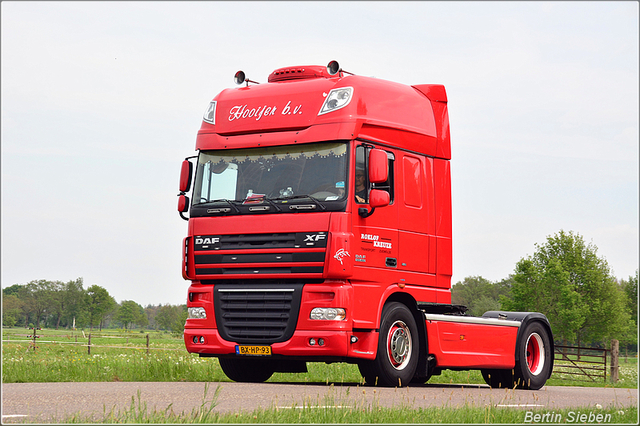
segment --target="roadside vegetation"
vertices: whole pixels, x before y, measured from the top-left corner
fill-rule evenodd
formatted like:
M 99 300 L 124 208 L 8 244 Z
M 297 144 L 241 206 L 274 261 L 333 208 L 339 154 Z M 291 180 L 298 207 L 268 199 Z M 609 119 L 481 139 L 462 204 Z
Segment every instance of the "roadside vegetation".
M 176 424 L 180 423 L 259 424 L 303 424 L 307 423 L 320 424 L 485 424 L 489 423 L 508 424 L 521 424 L 526 422 L 527 416 L 544 416 L 549 411 L 537 410 L 522 410 L 488 406 L 484 407 L 469 405 L 461 407 L 432 407 L 415 409 L 408 405 L 394 408 L 382 407 L 378 401 L 366 404 L 349 401 L 345 403 L 338 397 L 329 394 L 322 400 L 303 405 L 277 406 L 251 411 L 231 413 L 215 412 L 216 399 L 208 403 L 203 402 L 201 406 L 188 413 L 174 413 L 169 406 L 164 410 L 148 411 L 146 403 L 134 398 L 126 409 L 106 412 L 97 418 L 91 418 L 80 414 L 68 417 L 64 423 L 163 423 Z M 595 409 L 591 406 L 583 408 L 553 410 L 555 419 L 562 419 L 561 423 L 574 422 L 577 417 L 584 414 L 588 423 L 600 423 L 599 419 L 607 419 L 607 423 L 622 424 L 637 424 L 637 407 L 630 407 L 622 409 Z
M 222 371 L 216 358 L 201 358 L 186 351 L 182 338 L 163 332 L 139 332 L 105 331 L 92 334 L 90 354 L 87 347 L 88 334 L 76 331 L 66 333 L 60 330 L 36 330 L 38 337 L 34 351 L 32 334 L 34 330 L 15 328 L 4 328 L 2 339 L 2 383 L 112 381 L 171 381 L 224 382 L 229 380 Z M 267 382 L 298 382 L 348 384 L 362 384 L 362 378 L 356 365 L 342 363 L 308 363 L 308 373 L 275 373 Z M 546 385 L 559 386 L 604 386 L 622 388 L 638 388 L 638 363 L 635 355 L 620 358 L 619 382 L 613 384 L 602 380 L 592 381 L 585 377 L 574 377 L 560 373 L 554 373 Z M 436 375 L 429 379 L 428 384 L 486 384 L 479 371 L 456 371 L 444 370 L 441 375 Z M 149 337 L 149 346 L 147 350 L 147 333 Z
M 93 335 L 90 355 L 87 346 L 88 339 L 80 331 L 62 335 L 61 330 L 38 330 L 35 351 L 33 345 L 32 330 L 15 328 L 3 329 L 2 383 L 20 383 L 35 382 L 188 381 L 209 383 L 200 406 L 189 412 L 175 413 L 170 405 L 161 410 L 148 408 L 147 402 L 133 395 L 129 406 L 122 409 L 107 406 L 102 413 L 95 413 L 90 417 L 85 413 L 77 413 L 62 419 L 62 423 L 167 423 L 172 424 L 195 423 L 355 423 L 426 423 L 437 424 L 524 423 L 526 410 L 486 406 L 444 407 L 413 408 L 410 403 L 392 408 L 381 406 L 376 400 L 372 403 L 354 403 L 352 399 L 344 399 L 350 389 L 364 385 L 357 366 L 344 363 L 308 363 L 308 374 L 275 373 L 268 381 L 274 383 L 303 382 L 328 384 L 333 390 L 321 401 L 310 401 L 302 406 L 272 406 L 252 411 L 222 413 L 215 410 L 220 383 L 228 381 L 215 358 L 200 358 L 196 355 L 187 353 L 182 339 L 165 332 L 134 333 L 118 331 L 105 331 Z M 638 368 L 637 357 L 633 356 L 620 360 L 620 380 L 616 384 L 586 381 L 554 373 L 546 385 L 559 386 L 594 386 L 638 389 Z M 637 420 L 637 407 L 619 409 L 586 407 L 553 411 L 564 419 L 579 412 L 597 415 L 610 415 L 611 423 L 624 424 L 635 424 Z M 478 371 L 445 371 L 441 375 L 432 377 L 427 384 L 440 384 L 485 385 L 484 379 Z M 49 419 L 25 418 L 24 423 Z M 539 410 L 530 411 L 531 415 L 547 413 Z M 149 333 L 149 348 L 145 343 Z
M 489 423 L 508 424 L 531 423 L 535 416 L 550 416 L 549 410 L 527 410 L 469 404 L 453 407 L 448 406 L 419 408 L 413 408 L 410 400 L 394 408 L 381 406 L 379 398 L 369 402 L 349 396 L 349 388 L 332 388 L 324 397 L 305 401 L 302 405 L 294 404 L 287 406 L 273 404 L 267 408 L 260 408 L 252 411 L 220 412 L 216 411 L 217 400 L 220 389 L 219 384 L 212 392 L 209 386 L 205 387 L 201 405 L 188 412 L 175 413 L 171 405 L 163 409 L 149 410 L 147 403 L 141 400 L 140 395 L 132 396 L 130 404 L 122 409 L 105 407 L 103 414 L 89 415 L 79 413 L 62 418 L 62 423 L 134 423 L 181 424 L 186 423 L 225 424 L 367 424 L 485 424 Z M 637 424 L 637 407 L 613 408 L 581 407 L 568 409 L 553 409 L 554 423 L 594 423 Z M 52 419 L 36 419 L 40 421 L 48 421 Z M 207 393 L 214 393 L 211 398 Z

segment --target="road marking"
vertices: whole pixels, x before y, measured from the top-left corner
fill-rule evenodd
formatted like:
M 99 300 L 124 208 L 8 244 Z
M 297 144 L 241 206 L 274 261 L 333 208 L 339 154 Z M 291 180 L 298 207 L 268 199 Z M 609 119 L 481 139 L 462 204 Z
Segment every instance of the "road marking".
M 496 407 L 543 407 L 546 405 L 536 404 L 497 404 Z
M 338 406 L 291 406 L 279 406 L 275 408 L 282 409 L 304 409 L 325 408 L 354 408 L 350 406 L 342 406 L 338 405 Z
M 28 415 L 25 415 L 16 414 L 12 415 L 2 415 L 2 418 L 11 418 L 24 417 L 28 417 Z

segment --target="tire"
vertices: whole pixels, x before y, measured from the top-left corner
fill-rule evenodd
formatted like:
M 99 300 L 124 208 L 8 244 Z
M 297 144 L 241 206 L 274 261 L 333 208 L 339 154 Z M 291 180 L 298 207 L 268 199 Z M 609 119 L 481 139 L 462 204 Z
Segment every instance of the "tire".
M 424 377 L 426 376 L 420 376 L 414 375 L 414 377 L 412 378 L 410 383 L 413 384 L 424 384 L 429 381 L 429 380 L 431 377 L 431 375 Z
M 514 369 L 514 376 L 517 388 L 523 389 L 538 390 L 544 385 L 551 374 L 553 358 L 553 354 L 551 350 L 551 345 L 550 336 L 546 328 L 539 322 L 531 322 L 525 329 L 517 346 L 519 353 L 519 358 Z
M 275 371 L 274 364 L 270 360 L 252 359 L 224 358 L 219 358 L 220 365 L 224 373 L 232 380 L 238 382 L 260 383 L 269 379 Z
M 495 388 L 514 388 L 514 382 L 513 369 L 482 369 L 481 372 L 483 377 L 485 381 L 490 387 Z
M 383 307 L 376 358 L 371 361 L 363 361 L 358 364 L 359 369 L 367 384 L 388 387 L 403 387 L 408 385 L 414 377 L 418 360 L 418 332 L 414 317 L 409 309 L 403 304 L 396 302 L 391 302 Z

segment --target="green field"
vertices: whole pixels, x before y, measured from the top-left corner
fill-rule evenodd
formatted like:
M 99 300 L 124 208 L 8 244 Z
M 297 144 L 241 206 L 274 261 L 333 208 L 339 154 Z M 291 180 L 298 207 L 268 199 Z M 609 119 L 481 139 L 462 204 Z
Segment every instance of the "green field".
M 32 330 L 10 328 L 3 330 L 3 343 L 2 374 L 4 383 L 29 382 L 135 381 L 178 381 L 219 382 L 229 381 L 222 371 L 216 358 L 201 358 L 186 351 L 182 339 L 164 332 L 125 332 L 112 330 L 92 333 L 90 354 L 87 348 L 88 332 L 57 330 L 38 330 L 35 351 L 30 337 Z M 326 364 L 322 363 L 308 363 L 308 373 L 275 373 L 268 382 L 362 383 L 362 378 L 356 365 L 343 363 Z M 623 357 L 620 362 L 620 380 L 615 384 L 601 380 L 592 381 L 585 377 L 571 376 L 557 372 L 546 383 L 553 386 L 604 386 L 622 388 L 638 388 L 637 357 L 627 359 Z M 441 375 L 432 377 L 428 383 L 485 384 L 479 371 L 453 371 L 445 370 Z M 146 338 L 149 334 L 149 349 Z
M 57 330 L 38 330 L 35 351 L 30 329 L 3 329 L 2 344 L 2 383 L 128 381 L 166 381 L 225 382 L 230 381 L 223 373 L 216 358 L 202 358 L 186 352 L 182 339 L 163 332 L 127 332 L 110 330 L 92 333 L 90 354 L 88 348 L 88 332 Z M 390 409 L 375 404 L 359 407 L 343 408 L 334 400 L 324 402 L 323 406 L 339 408 L 292 407 L 289 411 L 279 408 L 262 409 L 249 413 L 222 414 L 215 412 L 215 398 L 213 404 L 203 406 L 191 413 L 148 412 L 144 401 L 132 401 L 131 406 L 121 412 L 105 412 L 101 423 L 121 422 L 132 423 L 414 423 L 523 423 L 523 411 L 491 407 L 468 407 L 461 409 L 438 407 L 418 410 L 408 407 Z M 296 382 L 348 384 L 358 385 L 364 383 L 356 365 L 342 363 L 308 363 L 308 373 L 276 373 L 267 382 Z M 637 358 L 621 359 L 619 382 L 615 384 L 580 380 L 557 373 L 546 384 L 556 386 L 602 386 L 622 388 L 638 388 Z M 478 371 L 447 371 L 438 376 L 433 376 L 428 383 L 485 384 Z M 623 410 L 600 410 L 605 414 L 610 414 L 613 423 L 636 423 L 637 407 Z M 88 419 L 79 415 L 68 418 L 67 422 L 86 423 Z M 557 411 L 566 417 L 571 410 Z

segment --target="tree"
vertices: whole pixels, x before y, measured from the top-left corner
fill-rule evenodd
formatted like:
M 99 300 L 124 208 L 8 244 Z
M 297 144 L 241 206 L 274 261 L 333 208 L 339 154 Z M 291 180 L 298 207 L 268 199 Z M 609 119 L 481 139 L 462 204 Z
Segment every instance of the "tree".
M 622 280 L 621 285 L 622 288 L 627 297 L 627 304 L 631 317 L 632 321 L 637 324 L 638 314 L 638 271 L 637 269 L 635 277 L 631 275 L 628 280 Z
M 24 290 L 25 286 L 26 285 L 17 284 L 15 284 L 10 286 L 3 289 L 2 288 L 2 292 L 3 296 L 12 295 L 19 296 L 22 291 Z
M 173 323 L 177 321 L 180 317 L 182 309 L 178 306 L 173 306 L 166 304 L 168 305 L 161 306 L 155 318 L 156 323 L 161 329 L 166 330 L 171 330 Z
M 500 296 L 507 295 L 510 289 L 510 281 L 509 279 L 494 283 L 480 276 L 471 276 L 466 278 L 461 282 L 456 283 L 451 289 L 452 303 L 467 306 L 471 315 L 476 316 L 481 316 L 484 312 L 494 310 L 501 310 Z
M 132 324 L 137 324 L 143 326 L 148 324 L 148 320 L 143 308 L 135 302 L 130 300 L 124 300 L 120 305 L 117 312 L 116 316 L 116 320 L 122 323 L 124 328 L 127 329 L 128 326 L 130 330 Z
M 589 342 L 606 342 L 613 338 L 618 338 L 626 333 L 629 323 L 629 316 L 624 296 L 604 259 L 597 256 L 597 246 L 585 243 L 581 235 L 562 231 L 548 238 L 544 245 L 535 244 L 536 250 L 533 256 L 521 259 L 516 266 L 511 296 L 503 299 L 503 306 L 508 310 L 525 311 L 537 311 L 546 315 L 550 321 L 555 337 L 566 341 Z
M 64 285 L 61 281 L 51 281 L 50 306 L 50 313 L 55 318 L 51 318 L 55 321 L 55 327 L 56 331 L 59 328 L 60 322 L 65 310 Z
M 88 320 L 88 292 L 83 289 L 83 278 L 79 278 L 68 282 L 64 285 L 64 294 L 63 296 L 65 308 L 62 319 L 64 324 L 68 327 L 73 326 L 74 322 L 80 324 L 86 323 Z
M 23 300 L 26 290 L 26 286 L 17 284 L 15 284 L 6 288 L 2 289 L 2 304 L 3 326 L 13 326 L 20 322 L 20 318 L 24 318 L 23 311 L 25 309 Z
M 18 320 L 20 316 L 21 310 L 23 303 L 16 294 L 3 294 L 2 301 L 2 316 L 3 326 L 11 327 L 15 325 Z
M 29 292 L 26 284 L 24 285 L 14 285 L 9 288 L 4 290 L 9 290 L 9 293 L 5 293 L 3 289 L 3 295 L 8 294 L 14 295 L 19 298 L 21 302 L 20 307 L 20 311 L 18 314 L 18 319 L 16 324 L 25 326 L 26 328 L 30 324 L 31 309 L 28 304 Z
M 114 298 L 110 296 L 107 290 L 97 285 L 93 285 L 87 289 L 87 305 L 89 317 L 89 322 L 91 329 L 101 323 L 104 316 L 116 307 L 116 303 Z
M 188 316 L 188 312 L 186 304 L 178 306 L 174 307 L 179 313 L 177 318 L 171 325 L 171 330 L 173 335 L 177 337 L 182 335 L 184 331 L 184 327 Z
M 638 295 L 637 291 L 638 281 L 638 269 L 635 276 L 631 276 L 626 280 L 621 280 L 620 285 L 621 290 L 623 291 L 626 297 L 626 302 L 628 310 L 630 314 L 631 325 L 626 337 L 620 340 L 629 346 L 629 345 L 633 348 L 637 345 L 638 337 Z
M 35 327 L 38 328 L 44 315 L 50 313 L 52 309 L 52 296 L 54 289 L 54 283 L 46 280 L 35 280 L 26 284 L 25 304 L 23 305 L 33 314 Z
M 162 306 L 162 305 L 155 306 L 150 304 L 148 304 L 144 309 L 146 315 L 148 320 L 149 326 L 152 329 L 158 329 L 157 316 Z

